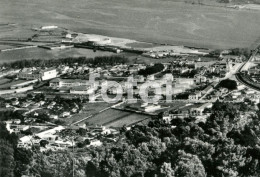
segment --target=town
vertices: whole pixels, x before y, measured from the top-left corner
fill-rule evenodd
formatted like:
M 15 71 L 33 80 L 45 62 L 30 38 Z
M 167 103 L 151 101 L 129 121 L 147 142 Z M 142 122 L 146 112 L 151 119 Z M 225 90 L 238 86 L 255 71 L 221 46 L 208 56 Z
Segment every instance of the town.
M 4 0 L 0 2 L 0 177 L 179 177 L 251 177 L 260 176 L 260 58 L 259 17 L 260 3 L 255 0 L 195 0 L 175 1 L 145 0 L 133 1 L 80 0 L 76 1 L 56 0 L 36 0 L 32 2 L 19 0 L 8 1 Z
M 76 146 L 80 148 L 87 146 L 99 146 L 106 142 L 116 142 L 119 137 L 119 133 L 122 128 L 130 129 L 136 125 L 144 125 L 156 117 L 170 123 L 174 118 L 183 118 L 194 117 L 197 122 L 205 122 L 211 114 L 211 108 L 216 101 L 221 102 L 251 105 L 252 108 L 259 103 L 260 93 L 236 79 L 236 75 L 244 66 L 247 61 L 245 56 L 237 51 L 231 50 L 220 51 L 216 54 L 192 53 L 188 50 L 185 54 L 178 53 L 172 54 L 165 51 L 157 53 L 143 51 L 143 56 L 156 58 L 163 57 L 173 57 L 175 61 L 159 63 L 136 63 L 128 64 L 128 59 L 122 56 L 100 57 L 91 62 L 85 58 L 78 58 L 76 63 L 71 60 L 69 64 L 64 61 L 51 63 L 51 67 L 34 65 L 30 61 L 26 63 L 16 62 L 17 66 L 3 65 L 1 69 L 1 106 L 7 129 L 19 135 L 18 147 L 31 148 L 39 147 L 41 151 L 62 149 Z M 151 85 L 146 88 L 148 98 L 157 98 L 154 102 L 144 102 L 141 97 L 141 88 L 144 83 Z M 120 94 L 121 98 L 112 103 L 107 103 L 101 92 L 104 85 L 109 99 L 113 100 L 116 95 Z M 259 65 L 254 63 L 248 70 L 248 74 L 252 76 L 252 79 L 257 79 L 258 72 L 255 68 Z M 132 98 L 129 100 L 129 79 L 136 84 L 132 88 Z M 241 113 L 242 120 L 252 114 L 249 108 L 248 112 Z M 98 76 L 95 82 L 90 81 L 90 75 Z M 75 133 L 74 139 L 68 139 L 71 132 Z M 57 28 L 56 26 L 41 27 L 42 29 Z M 109 86 L 109 82 L 117 82 L 118 84 Z M 171 86 L 170 95 L 167 91 L 167 86 Z M 111 40 L 106 40 L 101 44 L 111 43 Z M 255 61 L 258 53 L 253 57 Z M 88 44 L 93 40 L 88 39 Z M 242 70 L 240 74 L 246 74 Z

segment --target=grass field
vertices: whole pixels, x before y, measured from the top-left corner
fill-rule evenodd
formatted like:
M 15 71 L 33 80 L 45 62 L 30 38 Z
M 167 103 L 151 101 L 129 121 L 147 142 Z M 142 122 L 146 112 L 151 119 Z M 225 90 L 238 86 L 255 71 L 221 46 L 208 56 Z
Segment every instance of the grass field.
M 120 127 L 124 125 L 129 125 L 135 122 L 137 122 L 145 119 L 150 117 L 144 115 L 132 113 L 133 112 L 128 112 L 111 109 L 108 110 L 103 112 L 91 118 L 86 120 L 89 124 L 96 125 L 102 125 L 110 127 Z
M 84 56 L 90 58 L 92 58 L 98 56 L 108 56 L 115 55 L 115 53 L 103 51 L 99 51 L 95 52 L 93 50 L 87 49 L 74 48 L 62 50 L 48 50 L 40 48 L 32 48 L 28 49 L 23 49 L 11 51 L 3 52 L 0 53 L 0 64 L 2 63 L 9 62 L 26 59 L 57 59 L 69 57 L 77 57 Z
M 63 119 L 66 123 L 68 125 L 72 123 L 80 120 L 89 116 L 93 114 L 95 114 L 104 109 L 111 106 L 111 104 L 107 103 L 103 102 L 105 103 L 85 103 L 83 107 L 83 111 L 82 109 L 81 113 L 73 115 L 72 117 L 65 119 Z M 83 123 L 84 125 L 84 122 Z
M 3 77 L 1 78 L 0 79 L 0 86 L 5 84 L 12 81 L 10 80 L 12 79 L 8 79 Z
M 19 84 L 25 82 L 24 80 L 15 80 L 13 81 L 9 79 L 4 79 L 6 78 L 0 80 L 0 89 L 10 89 L 11 86 L 17 84 Z

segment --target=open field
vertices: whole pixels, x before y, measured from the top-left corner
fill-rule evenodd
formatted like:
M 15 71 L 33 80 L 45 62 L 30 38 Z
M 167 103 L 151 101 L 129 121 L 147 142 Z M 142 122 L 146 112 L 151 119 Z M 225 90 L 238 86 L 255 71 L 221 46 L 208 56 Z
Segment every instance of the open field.
M 144 121 L 148 123 L 151 119 L 149 116 L 142 115 L 138 114 L 134 114 L 132 113 L 128 115 L 123 118 L 121 118 L 117 120 L 112 121 L 109 123 L 104 124 L 109 127 L 123 127 L 124 125 L 128 126 L 144 120 Z
M 62 50 L 48 50 L 40 48 L 32 48 L 28 49 L 24 49 L 9 51 L 0 53 L 0 64 L 2 63 L 9 62 L 26 59 L 57 59 L 69 57 L 74 57 L 85 56 L 89 58 L 92 58 L 98 56 L 106 56 L 115 55 L 115 53 L 103 51 L 99 51 L 95 52 L 93 50 L 87 49 L 83 49 L 73 48 Z
M 5 84 L 11 82 L 11 79 L 8 79 L 4 77 L 1 77 L 0 80 L 0 86 Z
M 24 0 L 15 0 L 11 1 L 5 0 L 0 1 L 0 24 L 11 23 L 16 23 L 16 29 L 1 33 L 0 38 L 9 36 L 27 37 L 30 32 L 21 31 L 21 28 L 28 29 L 45 25 L 56 25 L 76 31 L 86 33 L 100 34 L 105 35 L 133 39 L 143 41 L 193 46 L 218 48 L 247 47 L 254 43 L 260 36 L 259 30 L 260 26 L 259 20 L 260 16 L 260 11 L 238 10 L 221 7 L 205 6 L 194 5 L 187 3 L 176 1 L 148 0 L 134 0 L 130 1 L 114 0 L 109 1 L 105 0 L 78 0 L 77 2 L 66 0 L 57 0 L 54 2 L 50 0 L 43 1 L 37 0 L 25 4 Z
M 80 120 L 89 116 L 93 114 L 95 114 L 104 109 L 111 106 L 111 104 L 107 103 L 103 102 L 105 103 L 101 102 L 103 103 L 85 103 L 83 107 L 83 111 L 82 109 L 81 113 L 73 115 L 72 117 L 65 119 L 61 119 L 65 121 L 67 125 L 71 124 L 72 123 Z
M 124 125 L 128 125 L 138 121 L 145 120 L 143 119 L 149 118 L 149 116 L 138 114 L 130 112 L 122 111 L 111 109 L 108 110 L 103 112 L 93 117 L 86 120 L 89 124 L 98 125 L 103 125 L 111 127 L 119 127 Z
M 10 89 L 11 86 L 17 84 L 19 84 L 25 82 L 25 80 L 12 80 L 14 81 L 7 79 L 5 79 L 2 83 L 2 78 L 0 81 L 0 89 Z

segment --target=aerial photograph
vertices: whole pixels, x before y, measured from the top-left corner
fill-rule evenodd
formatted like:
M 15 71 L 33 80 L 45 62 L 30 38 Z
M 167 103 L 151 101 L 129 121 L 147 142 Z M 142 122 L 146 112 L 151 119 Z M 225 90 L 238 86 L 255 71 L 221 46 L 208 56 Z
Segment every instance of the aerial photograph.
M 73 0 L 0 0 L 0 177 L 260 177 L 260 0 Z

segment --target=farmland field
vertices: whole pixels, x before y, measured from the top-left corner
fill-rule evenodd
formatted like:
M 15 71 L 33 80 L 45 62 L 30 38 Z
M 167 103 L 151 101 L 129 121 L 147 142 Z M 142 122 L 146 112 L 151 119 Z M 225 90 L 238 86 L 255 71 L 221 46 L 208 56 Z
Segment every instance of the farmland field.
M 103 102 L 105 103 L 101 102 L 103 103 L 85 103 L 83 106 L 83 111 L 82 109 L 81 113 L 76 114 L 69 118 L 65 119 L 63 119 L 66 123 L 68 125 L 72 123 L 80 120 L 89 116 L 93 114 L 95 114 L 104 109 L 111 106 L 111 104 L 107 103 Z M 84 125 L 84 122 L 83 123 Z
M 7 83 L 11 82 L 11 80 L 3 77 L 1 78 L 0 79 L 0 86 Z
M 124 125 L 129 125 L 135 122 L 137 122 L 150 117 L 148 116 L 147 116 L 130 112 L 121 111 L 112 109 L 107 110 L 91 118 L 86 120 L 90 125 L 102 125 L 110 127 L 120 127 Z
M 260 15 L 260 11 L 254 10 L 239 10 L 221 7 L 205 6 L 194 5 L 178 0 L 171 1 L 153 0 L 133 0 L 129 1 L 119 0 L 78 0 L 77 2 L 66 0 L 44 0 L 35 0 L 25 4 L 24 0 L 2 0 L 0 3 L 0 24 L 12 23 L 16 24 L 15 29 L 1 33 L 0 38 L 8 36 L 28 37 L 29 32 L 22 31 L 21 28 L 29 30 L 30 28 L 46 25 L 56 25 L 76 31 L 80 32 L 101 34 L 111 36 L 128 38 L 143 41 L 184 45 L 193 46 L 218 48 L 243 47 L 248 47 L 257 41 L 260 35 L 259 31 L 260 25 L 259 21 Z
M 0 53 L 0 64 L 19 60 L 28 59 L 57 59 L 69 57 L 77 57 L 84 56 L 88 58 L 92 58 L 98 56 L 108 56 L 115 55 L 115 53 L 103 51 L 99 51 L 95 52 L 93 50 L 87 49 L 74 48 L 63 50 L 48 50 L 40 48 L 32 48 L 28 49 L 24 49 L 9 51 Z
M 0 85 L 0 89 L 10 89 L 11 86 L 17 84 L 19 84 L 25 82 L 25 80 L 12 80 L 14 81 L 7 79 L 3 81 L 2 80 L 1 78 Z

